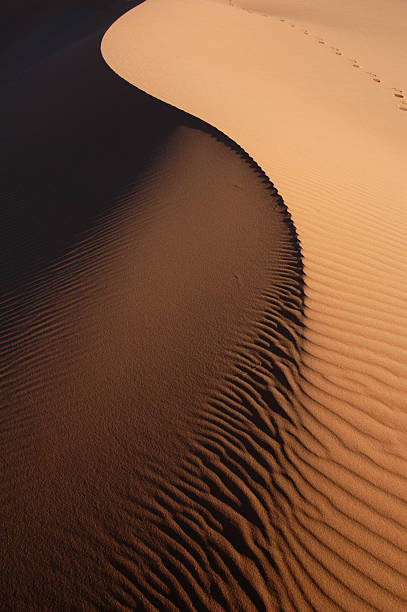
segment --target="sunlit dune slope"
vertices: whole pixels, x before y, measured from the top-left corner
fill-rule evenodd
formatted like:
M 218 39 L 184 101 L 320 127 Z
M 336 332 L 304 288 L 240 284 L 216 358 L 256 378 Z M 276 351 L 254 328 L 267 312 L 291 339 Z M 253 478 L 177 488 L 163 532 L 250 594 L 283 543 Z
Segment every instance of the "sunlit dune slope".
M 359 17 L 352 18 L 348 3 L 269 3 L 269 16 L 201 0 L 195 2 L 150 0 L 115 22 L 102 41 L 102 53 L 109 66 L 124 78 L 153 95 L 202 118 L 228 134 L 251 154 L 275 183 L 291 213 L 302 244 L 305 270 L 306 315 L 299 386 L 289 408 L 290 420 L 278 431 L 283 457 L 274 477 L 278 512 L 263 515 L 273 534 L 267 545 L 274 562 L 279 607 L 285 610 L 405 610 L 407 603 L 406 471 L 407 467 L 407 318 L 405 314 L 407 265 L 406 161 L 407 121 L 405 62 L 400 55 L 400 24 L 407 8 L 401 3 L 373 3 L 363 3 L 367 26 L 359 29 Z M 217 440 L 219 463 L 228 464 L 231 452 L 225 440 Z M 376 49 L 375 27 L 381 31 Z M 379 10 L 386 13 L 380 27 Z

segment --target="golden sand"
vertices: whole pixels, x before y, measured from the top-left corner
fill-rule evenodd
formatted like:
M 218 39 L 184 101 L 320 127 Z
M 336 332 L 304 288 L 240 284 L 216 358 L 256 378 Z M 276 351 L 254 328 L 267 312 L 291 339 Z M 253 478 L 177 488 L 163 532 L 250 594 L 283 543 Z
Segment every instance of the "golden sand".
M 274 479 L 279 483 L 277 514 L 266 513 L 262 519 L 270 524 L 268 548 L 274 560 L 279 606 L 285 610 L 404 610 L 407 605 L 407 496 L 405 490 L 407 461 L 407 329 L 405 280 L 407 276 L 406 149 L 407 134 L 406 63 L 400 26 L 407 21 L 406 3 L 364 2 L 352 10 L 351 3 L 241 2 L 243 8 L 203 1 L 151 0 L 125 15 L 109 29 L 102 42 L 102 55 L 115 72 L 149 93 L 208 121 L 237 141 L 258 162 L 278 188 L 293 217 L 304 251 L 306 314 L 299 383 L 289 413 L 296 427 L 287 425 L 280 432 L 285 453 Z

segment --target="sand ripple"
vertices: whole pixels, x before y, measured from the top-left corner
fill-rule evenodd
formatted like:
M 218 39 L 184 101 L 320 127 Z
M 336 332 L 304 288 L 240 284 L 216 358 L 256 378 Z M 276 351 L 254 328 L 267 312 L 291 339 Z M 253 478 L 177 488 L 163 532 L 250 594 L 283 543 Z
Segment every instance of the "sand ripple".
M 104 56 L 119 74 L 163 99 L 199 115 L 234 137 L 257 159 L 275 181 L 296 223 L 304 254 L 306 308 L 297 376 L 284 366 L 285 357 L 267 349 L 269 363 L 278 363 L 276 378 L 268 378 L 261 361 L 255 369 L 276 391 L 282 411 L 269 417 L 265 405 L 275 406 L 254 386 L 250 359 L 219 390 L 200 424 L 202 431 L 194 443 L 190 471 L 197 476 L 209 474 L 211 505 L 229 524 L 206 568 L 217 567 L 219 590 L 212 597 L 209 608 L 305 610 L 405 610 L 407 606 L 406 471 L 406 292 L 403 280 L 407 272 L 404 244 L 406 233 L 405 141 L 407 133 L 405 118 L 394 102 L 394 91 L 400 92 L 406 74 L 391 34 L 381 32 L 387 45 L 385 53 L 378 52 L 375 37 L 361 37 L 349 12 L 340 54 L 352 58 L 365 51 L 367 70 L 376 70 L 375 59 L 380 54 L 377 70 L 387 74 L 386 84 L 340 57 L 331 46 L 343 32 L 342 5 L 328 8 L 338 14 L 324 33 L 322 20 L 313 20 L 303 3 L 290 2 L 291 24 L 273 12 L 287 7 L 266 3 L 272 17 L 263 17 L 210 3 L 151 0 L 114 25 L 103 41 Z M 383 3 L 369 1 L 375 18 L 382 29 Z M 385 11 L 389 30 L 403 5 L 397 2 L 397 12 Z M 228 546 L 237 528 L 240 545 Z M 154 34 L 145 35 L 148 23 L 154 23 Z M 309 32 L 317 32 L 321 40 L 313 40 Z M 346 40 L 356 47 L 351 56 Z M 263 438 L 265 419 L 270 432 Z M 306 37 L 297 29 L 307 26 Z
M 6 533 L 1 550 L 1 607 L 16 610 L 88 610 L 136 609 L 157 610 L 269 609 L 275 600 L 275 559 L 270 543 L 276 536 L 271 516 L 279 514 L 280 471 L 284 458 L 281 430 L 295 426 L 291 409 L 301 346 L 303 294 L 302 260 L 295 230 L 281 197 L 252 158 L 218 131 L 145 95 L 115 76 L 99 56 L 99 34 L 61 50 L 8 89 L 1 109 L 8 119 L 4 135 L 2 194 L 1 397 L 0 442 L 2 458 L 0 500 Z

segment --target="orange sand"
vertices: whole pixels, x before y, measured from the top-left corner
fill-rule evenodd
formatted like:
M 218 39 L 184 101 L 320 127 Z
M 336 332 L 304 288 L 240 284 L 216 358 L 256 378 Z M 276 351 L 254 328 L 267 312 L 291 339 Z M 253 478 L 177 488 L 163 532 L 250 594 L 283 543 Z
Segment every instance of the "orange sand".
M 270 534 L 260 549 L 274 558 L 276 602 L 272 603 L 255 568 L 263 567 L 259 555 L 253 567 L 248 561 L 246 572 L 266 609 L 302 610 L 405 610 L 407 606 L 407 393 L 406 241 L 407 237 L 406 188 L 407 96 L 407 68 L 401 31 L 407 20 L 407 5 L 402 2 L 365 1 L 352 11 L 350 3 L 309 2 L 240 2 L 248 10 L 202 0 L 150 0 L 122 17 L 107 32 L 102 43 L 102 55 L 115 72 L 149 93 L 208 121 L 232 137 L 251 154 L 275 183 L 292 215 L 303 247 L 306 288 L 306 323 L 296 398 L 285 407 L 296 426 L 286 425 L 280 431 L 284 455 L 277 466 L 270 465 L 278 511 L 264 510 L 262 518 Z M 247 532 L 256 543 L 256 528 Z M 252 603 L 243 609 L 259 609 L 259 604 Z M 245 563 L 237 552 L 234 563 Z M 252 11 L 266 9 L 266 15 Z

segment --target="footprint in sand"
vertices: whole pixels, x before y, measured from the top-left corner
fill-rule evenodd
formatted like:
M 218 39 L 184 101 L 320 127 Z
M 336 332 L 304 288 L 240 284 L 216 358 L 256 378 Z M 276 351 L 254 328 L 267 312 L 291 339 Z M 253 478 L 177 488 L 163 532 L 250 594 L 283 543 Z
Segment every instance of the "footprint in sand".
M 399 106 L 399 109 L 407 112 L 407 100 L 405 100 L 401 89 L 396 88 L 392 88 L 395 97 L 400 99 L 401 103 L 401 106 Z M 383 82 L 378 78 L 376 73 L 366 71 L 366 74 L 370 76 L 374 82 L 379 84 Z M 362 68 L 356 59 L 348 58 L 351 63 L 353 68 Z M 336 55 L 341 56 L 344 54 L 338 48 L 331 46 L 330 49 L 334 50 Z M 318 39 L 318 37 L 314 36 L 315 39 L 318 40 L 318 43 L 325 46 L 326 42 L 322 39 Z M 310 33 L 307 29 L 302 32 L 306 35 L 310 35 Z M 290 24 L 293 29 L 295 26 L 294 24 Z M 285 21 L 284 19 L 280 19 L 280 21 Z
M 407 101 L 404 100 L 404 96 L 401 89 L 392 88 L 394 92 L 394 96 L 402 100 L 401 103 L 402 104 L 399 108 L 400 110 L 407 111 Z M 372 77 L 373 81 L 379 84 L 383 82 L 378 78 L 376 74 L 372 72 L 366 71 L 366 75 L 367 74 Z M 353 68 L 362 68 L 356 59 L 348 58 L 351 63 Z M 344 54 L 338 48 L 331 46 L 330 49 L 334 50 L 336 55 L 341 56 Z M 322 39 L 318 39 L 318 37 L 314 36 L 315 39 L 317 39 L 319 44 L 324 45 L 326 44 L 326 41 Z M 302 32 L 306 35 L 310 35 L 310 33 L 307 29 Z M 290 24 L 291 28 L 295 28 L 295 24 Z M 280 21 L 285 23 L 285 19 L 281 18 Z

